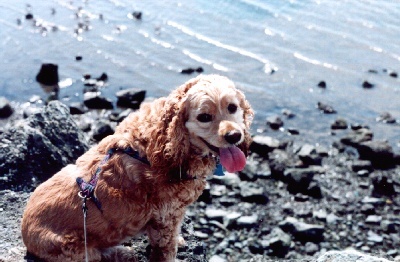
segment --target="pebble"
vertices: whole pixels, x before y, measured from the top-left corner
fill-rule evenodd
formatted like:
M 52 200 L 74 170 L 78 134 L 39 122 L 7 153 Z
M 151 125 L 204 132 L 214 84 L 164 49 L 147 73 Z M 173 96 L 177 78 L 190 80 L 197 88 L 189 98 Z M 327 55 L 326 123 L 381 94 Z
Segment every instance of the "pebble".
M 210 220 L 216 220 L 222 222 L 226 216 L 227 216 L 228 212 L 220 209 L 217 209 L 207 208 L 205 212 L 205 216 Z
M 334 130 L 342 129 L 346 129 L 348 128 L 348 124 L 346 120 L 342 118 L 337 118 L 331 125 L 331 129 Z
M 254 214 L 255 215 L 247 216 L 241 216 L 241 217 L 237 219 L 237 226 L 247 228 L 252 228 L 257 226 L 259 220 L 258 215 Z
M 12 107 L 11 106 L 9 101 L 4 97 L 0 97 L 0 118 L 7 118 L 12 115 L 13 111 Z
M 379 235 L 372 231 L 368 231 L 367 236 L 367 240 L 375 243 L 382 243 L 383 241 L 383 237 Z
M 266 123 L 267 121 L 267 124 L 271 129 L 276 130 L 277 130 L 283 126 L 284 124 L 282 120 L 279 116 L 270 116 L 269 118 L 268 116 Z
M 239 185 L 240 189 L 240 195 L 243 201 L 249 202 L 251 203 L 264 204 L 268 202 L 268 198 L 265 192 L 264 188 L 252 182 L 243 182 Z
M 370 215 L 366 218 L 365 223 L 369 224 L 373 224 L 378 225 L 380 224 L 382 220 L 382 216 L 374 215 Z

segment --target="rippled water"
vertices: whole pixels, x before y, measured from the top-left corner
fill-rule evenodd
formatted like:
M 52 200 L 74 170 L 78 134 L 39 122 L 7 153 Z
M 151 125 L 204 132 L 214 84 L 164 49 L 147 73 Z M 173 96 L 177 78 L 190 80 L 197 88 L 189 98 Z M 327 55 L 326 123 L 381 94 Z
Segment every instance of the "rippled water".
M 330 123 L 340 115 L 350 122 L 370 125 L 378 138 L 389 138 L 397 148 L 400 138 L 400 126 L 376 123 L 375 119 L 381 112 L 388 112 L 400 120 L 400 78 L 390 77 L 390 72 L 400 72 L 400 2 L 396 0 L 267 0 L 198 0 L 134 1 L 126 0 L 48 1 L 2 0 L 0 4 L 0 95 L 15 101 L 26 101 L 34 94 L 44 95 L 34 79 L 42 63 L 52 62 L 59 65 L 59 72 L 64 88 L 60 91 L 63 101 L 81 101 L 83 85 L 81 80 L 83 73 L 98 76 L 105 71 L 110 78 L 103 92 L 111 98 L 119 88 L 135 87 L 148 90 L 148 96 L 156 97 L 168 94 L 170 90 L 194 76 L 179 74 L 180 70 L 189 67 L 203 67 L 205 73 L 216 73 L 228 76 L 244 91 L 256 110 L 258 126 L 264 126 L 265 117 L 281 113 L 284 108 L 292 110 L 297 117 L 285 121 L 285 127 L 294 127 L 300 129 L 300 138 L 307 140 L 317 138 L 322 141 L 330 136 Z M 339 112 L 335 115 L 321 115 L 316 106 L 318 101 L 330 104 Z M 134 19 L 129 15 L 134 11 L 141 11 L 143 15 L 140 21 Z M 360 85 L 366 80 L 376 85 L 367 91 Z M 327 81 L 327 89 L 316 87 L 321 80 Z M 24 19 L 28 12 L 33 14 L 35 21 Z M 83 57 L 82 62 L 74 59 L 79 55 Z

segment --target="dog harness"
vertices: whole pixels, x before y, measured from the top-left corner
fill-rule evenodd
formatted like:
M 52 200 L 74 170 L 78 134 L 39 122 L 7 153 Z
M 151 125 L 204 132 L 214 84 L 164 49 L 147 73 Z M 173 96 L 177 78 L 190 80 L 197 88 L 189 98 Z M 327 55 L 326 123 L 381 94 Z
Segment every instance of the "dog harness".
M 129 147 L 125 149 L 121 149 L 115 148 L 109 150 L 104 158 L 103 158 L 89 182 L 85 182 L 80 176 L 76 180 L 80 190 L 78 194 L 81 198 L 85 200 L 87 199 L 91 199 L 99 210 L 102 211 L 101 207 L 101 203 L 96 197 L 94 192 L 100 175 L 102 171 L 102 167 L 106 164 L 113 154 L 117 152 L 121 152 L 126 154 L 135 159 L 141 161 L 141 162 L 150 166 L 150 162 L 144 157 L 140 157 L 139 152 Z M 216 167 L 213 174 L 217 176 L 225 176 L 218 157 Z M 83 209 L 87 209 L 85 201 Z

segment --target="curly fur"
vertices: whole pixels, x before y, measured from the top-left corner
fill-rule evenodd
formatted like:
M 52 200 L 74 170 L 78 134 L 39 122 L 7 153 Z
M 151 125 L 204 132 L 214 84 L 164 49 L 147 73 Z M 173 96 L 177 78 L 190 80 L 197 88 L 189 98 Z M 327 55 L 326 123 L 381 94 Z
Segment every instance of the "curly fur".
M 168 97 L 160 98 L 150 103 L 144 103 L 139 110 L 133 113 L 120 123 L 113 135 L 107 137 L 79 158 L 74 165 L 68 165 L 36 189 L 28 202 L 22 221 L 22 236 L 28 251 L 46 261 L 84 261 L 84 251 L 82 201 L 77 194 L 78 188 L 75 181 L 78 176 L 88 182 L 109 148 L 130 148 L 136 150 L 152 164 L 149 166 L 120 152 L 115 153 L 103 167 L 95 192 L 103 207 L 103 212 L 99 211 L 92 202 L 88 201 L 87 229 L 89 261 L 136 261 L 133 251 L 119 245 L 131 237 L 143 232 L 148 235 L 151 246 L 150 261 L 174 261 L 177 250 L 179 230 L 187 205 L 195 201 L 202 192 L 206 184 L 205 179 L 215 167 L 215 148 L 233 146 L 224 139 L 229 132 L 240 133 L 239 139 L 235 144 L 246 154 L 251 140 L 249 130 L 252 119 L 253 112 L 243 93 L 235 88 L 233 83 L 225 77 L 214 75 L 196 77 L 174 90 Z M 196 116 L 205 111 L 214 117 L 212 121 L 205 123 L 199 122 Z M 227 112 L 227 103 L 237 103 L 237 113 Z

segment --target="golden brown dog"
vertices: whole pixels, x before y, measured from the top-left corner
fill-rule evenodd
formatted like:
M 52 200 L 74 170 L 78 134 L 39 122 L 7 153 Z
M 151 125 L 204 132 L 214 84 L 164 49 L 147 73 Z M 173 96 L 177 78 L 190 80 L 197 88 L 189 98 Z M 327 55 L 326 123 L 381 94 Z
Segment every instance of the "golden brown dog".
M 82 200 L 78 195 L 79 189 L 75 180 L 79 177 L 88 182 L 100 165 L 102 170 L 94 191 L 95 195 L 102 205 L 99 210 L 93 201 L 86 201 L 89 209 L 86 220 L 88 261 L 136 261 L 133 252 L 119 245 L 131 237 L 143 232 L 149 237 L 151 248 L 150 261 L 175 261 L 180 227 L 186 207 L 197 199 L 205 187 L 206 177 L 212 173 L 216 166 L 218 157 L 225 169 L 231 172 L 242 170 L 246 162 L 245 155 L 251 141 L 249 130 L 253 115 L 253 111 L 242 92 L 235 88 L 234 83 L 225 77 L 215 75 L 201 76 L 189 81 L 175 90 L 167 97 L 158 99 L 150 103 L 144 103 L 139 110 L 129 115 L 116 129 L 115 134 L 107 137 L 79 158 L 74 165 L 68 165 L 36 189 L 30 198 L 23 216 L 22 229 L 23 240 L 29 252 L 47 261 L 85 261 L 85 251 Z M 131 148 L 149 163 L 132 157 L 121 150 Z M 107 161 L 103 160 L 109 149 L 116 150 Z

